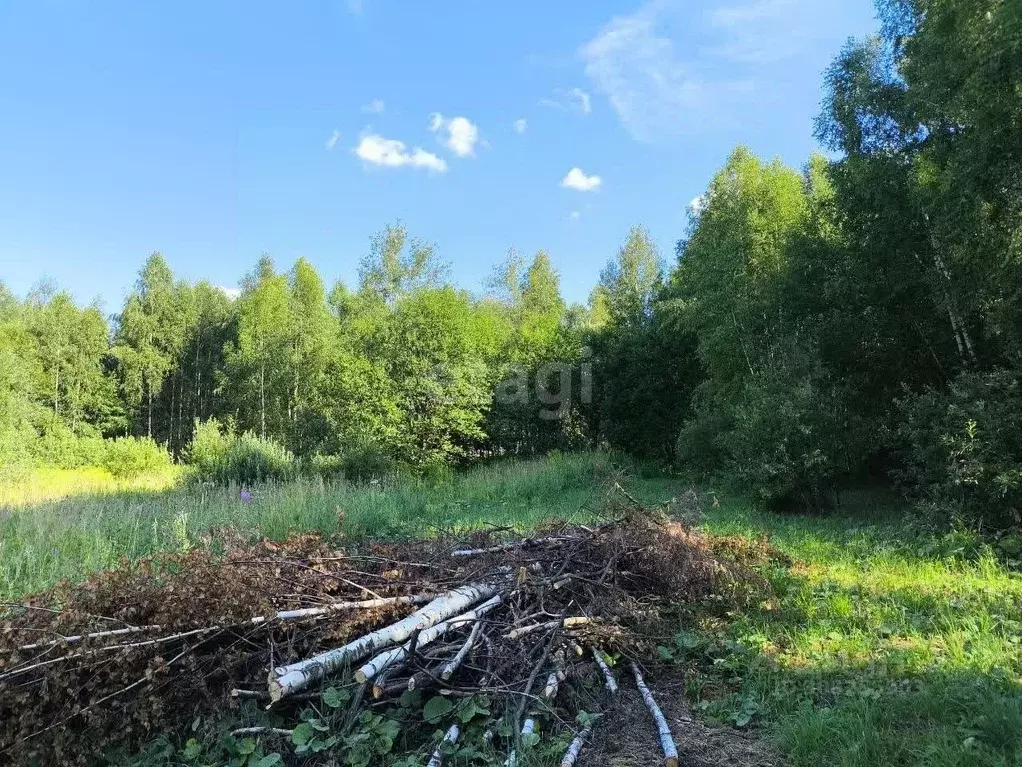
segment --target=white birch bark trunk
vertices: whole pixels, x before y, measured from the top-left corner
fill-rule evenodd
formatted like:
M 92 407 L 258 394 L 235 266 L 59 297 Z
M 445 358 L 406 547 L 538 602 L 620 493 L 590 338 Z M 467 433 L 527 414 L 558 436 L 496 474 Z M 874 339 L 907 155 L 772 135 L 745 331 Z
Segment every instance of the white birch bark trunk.
M 503 598 L 498 594 L 476 608 L 420 632 L 414 641 L 416 648 L 427 646 L 446 634 L 448 630 L 474 622 L 498 606 Z M 401 646 L 387 650 L 375 657 L 356 671 L 354 677 L 357 682 L 362 683 L 369 681 L 387 669 L 404 663 L 412 649 L 412 640 Z
M 417 631 L 422 631 L 459 614 L 472 605 L 493 596 L 496 592 L 496 587 L 485 582 L 460 587 L 436 599 L 404 619 L 359 638 L 343 646 L 295 663 L 272 669 L 268 679 L 268 685 L 271 701 L 275 702 L 314 683 L 329 674 L 384 648 L 407 640 Z
M 645 683 L 637 665 L 633 662 L 631 666 L 637 686 L 642 695 L 643 699 L 657 726 L 658 732 L 665 757 L 664 767 L 678 767 L 678 752 L 667 722 L 655 699 Z

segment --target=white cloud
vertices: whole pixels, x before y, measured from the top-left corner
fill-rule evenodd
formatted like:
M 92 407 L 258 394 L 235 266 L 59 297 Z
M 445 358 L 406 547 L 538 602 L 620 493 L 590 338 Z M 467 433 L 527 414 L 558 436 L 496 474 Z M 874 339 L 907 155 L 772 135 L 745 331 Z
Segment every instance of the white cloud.
M 719 7 L 711 14 L 711 22 L 714 26 L 727 27 L 774 18 L 792 4 L 794 0 L 758 0 L 745 5 Z
M 366 163 L 387 167 L 399 167 L 408 166 L 438 172 L 444 172 L 448 169 L 446 162 L 436 155 L 417 147 L 408 152 L 403 142 L 393 139 L 387 139 L 375 134 L 363 135 L 357 147 L 353 150 L 356 155 Z
M 459 157 L 468 157 L 474 155 L 476 145 L 479 141 L 479 134 L 478 127 L 467 118 L 460 116 L 448 119 L 439 113 L 433 113 L 430 117 L 429 128 L 430 132 L 446 132 L 447 136 L 444 144 Z
M 706 194 L 701 194 L 692 199 L 686 207 L 686 210 L 693 215 L 697 216 L 700 215 L 705 208 L 707 200 Z
M 570 212 L 568 219 L 572 221 L 577 221 L 580 217 L 581 213 L 577 209 Z
M 325 143 L 326 148 L 328 151 L 333 150 L 337 143 L 339 139 L 341 134 L 338 130 L 334 130 L 329 137 Z
M 574 111 L 587 115 L 591 113 L 592 109 L 590 94 L 580 88 L 576 87 L 568 90 L 558 88 L 554 90 L 552 98 L 544 98 L 539 101 L 539 105 L 566 111 Z
M 572 100 L 578 107 L 583 114 L 590 114 L 592 110 L 590 96 L 586 91 L 576 87 L 569 91 L 569 95 Z
M 513 127 L 516 133 L 520 134 L 524 134 L 527 128 L 527 123 L 526 119 L 522 118 L 517 120 L 513 123 Z
M 792 73 L 802 65 L 816 72 L 840 42 L 828 21 L 833 12 L 831 4 L 814 0 L 733 0 L 710 11 L 680 0 L 648 0 L 633 13 L 613 18 L 579 52 L 587 75 L 597 91 L 606 96 L 626 129 L 637 140 L 651 142 L 703 131 L 740 126 L 743 115 L 782 101 L 792 82 Z M 684 48 L 674 42 L 685 39 Z M 785 69 L 773 68 L 785 61 Z
M 240 289 L 236 288 L 221 286 L 216 287 L 223 293 L 231 300 L 235 300 L 239 297 L 241 293 Z
M 385 108 L 385 103 L 380 99 L 373 99 L 371 102 L 361 107 L 361 112 L 369 114 L 380 114 L 384 112 Z
M 599 176 L 595 175 L 587 176 L 579 167 L 573 167 L 562 180 L 561 186 L 583 192 L 593 191 L 600 187 L 602 180 Z

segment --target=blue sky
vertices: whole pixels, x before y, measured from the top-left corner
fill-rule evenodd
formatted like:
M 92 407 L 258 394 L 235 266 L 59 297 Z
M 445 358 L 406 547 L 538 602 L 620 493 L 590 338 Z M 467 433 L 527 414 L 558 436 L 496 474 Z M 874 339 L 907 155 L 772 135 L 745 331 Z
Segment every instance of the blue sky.
M 233 287 L 265 251 L 284 269 L 300 256 L 309 257 L 327 280 L 354 281 L 371 234 L 400 217 L 414 235 L 435 243 L 458 285 L 478 289 L 510 245 L 527 254 L 544 247 L 560 272 L 565 297 L 582 301 L 633 223 L 647 225 L 667 259 L 687 223 L 686 210 L 737 142 L 799 166 L 814 148 L 811 123 L 820 102 L 822 72 L 847 38 L 876 29 L 871 0 L 689 0 L 534 2 L 352 0 L 288 3 L 252 2 L 94 3 L 0 0 L 0 279 L 19 295 L 47 276 L 85 302 L 101 295 L 108 311 L 115 312 L 147 253 L 162 250 L 178 276 Z

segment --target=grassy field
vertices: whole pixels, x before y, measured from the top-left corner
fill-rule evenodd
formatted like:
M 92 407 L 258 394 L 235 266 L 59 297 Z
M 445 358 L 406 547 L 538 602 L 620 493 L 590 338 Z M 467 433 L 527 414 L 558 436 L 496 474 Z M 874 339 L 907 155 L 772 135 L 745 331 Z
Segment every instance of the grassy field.
M 693 707 L 723 723 L 752 728 L 776 743 L 792 765 L 915 765 L 1000 767 L 1022 763 L 1022 579 L 976 538 L 959 534 L 932 535 L 910 526 L 896 499 L 867 493 L 847 504 L 841 518 L 782 517 L 755 512 L 742 498 L 704 492 L 703 498 L 719 498 L 720 504 L 704 503 L 704 526 L 713 532 L 768 537 L 793 563 L 767 572 L 778 599 L 722 620 L 691 611 L 663 656 L 684 670 Z M 210 527 L 231 526 L 246 534 L 276 537 L 303 530 L 383 537 L 424 535 L 439 530 L 493 524 L 526 528 L 547 517 L 588 517 L 598 505 L 613 461 L 606 456 L 555 456 L 549 459 L 480 467 L 443 484 L 429 486 L 407 481 L 373 489 L 304 483 L 260 488 L 248 502 L 233 488 L 181 487 L 166 491 L 87 495 L 0 512 L 0 599 L 9 599 L 113 564 L 122 556 L 137 558 L 157 551 L 201 545 Z M 682 493 L 688 486 L 675 477 L 638 475 L 632 470 L 628 488 L 643 502 L 654 503 Z

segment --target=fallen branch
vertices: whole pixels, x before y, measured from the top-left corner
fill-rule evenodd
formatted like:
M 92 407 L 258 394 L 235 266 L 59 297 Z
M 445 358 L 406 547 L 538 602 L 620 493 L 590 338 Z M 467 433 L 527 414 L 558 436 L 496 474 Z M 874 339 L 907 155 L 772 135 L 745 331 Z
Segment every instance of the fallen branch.
M 84 639 L 106 638 L 107 637 L 118 636 L 152 630 L 160 630 L 162 626 L 156 625 L 147 625 L 143 626 L 132 626 L 120 629 L 97 632 L 87 634 L 68 636 L 62 636 L 58 639 L 50 641 L 23 645 L 18 648 L 19 650 L 26 651 L 64 644 L 70 644 L 78 642 Z
M 474 645 L 477 639 L 483 623 L 477 621 L 473 627 L 467 639 L 453 659 L 442 667 L 440 676 L 442 680 L 447 681 L 452 677 Z
M 423 604 L 435 599 L 437 595 L 416 595 L 410 596 L 387 597 L 357 601 L 348 601 L 331 603 L 320 607 L 281 611 L 271 616 L 261 616 L 252 618 L 248 622 L 255 625 L 274 620 L 286 621 L 291 620 L 299 620 L 310 617 L 316 617 L 339 611 L 369 609 L 399 605 Z
M 240 728 L 232 731 L 231 734 L 234 737 L 239 737 L 256 736 L 266 734 L 272 734 L 287 737 L 291 737 L 294 731 L 290 729 L 267 727 L 258 727 Z
M 441 767 L 443 760 L 443 753 L 442 749 L 445 744 L 452 744 L 457 742 L 460 732 L 458 724 L 452 724 L 436 749 L 426 767 Z
M 566 618 L 562 620 L 557 620 L 521 627 L 513 630 L 504 635 L 504 639 L 513 640 L 535 631 L 548 630 L 559 627 L 562 628 L 570 628 L 591 623 L 588 617 L 580 616 Z
M 415 648 L 420 648 L 430 644 L 446 634 L 448 630 L 468 623 L 475 622 L 484 615 L 501 604 L 502 597 L 498 594 L 474 609 L 419 632 L 417 636 L 404 645 L 386 651 L 378 655 L 358 669 L 354 675 L 356 681 L 362 683 L 370 680 L 383 671 L 395 665 L 400 665 L 410 656 Z M 414 647 L 411 642 L 417 640 Z
M 589 736 L 592 730 L 592 722 L 588 722 L 574 739 L 573 739 L 560 763 L 560 767 L 573 767 L 586 740 Z
M 272 669 L 268 679 L 268 687 L 273 703 L 311 684 L 348 664 L 366 657 L 381 649 L 406 640 L 417 631 L 421 631 L 458 614 L 474 604 L 493 596 L 496 592 L 496 587 L 487 583 L 477 583 L 460 587 L 436 599 L 397 623 L 372 632 L 343 646 L 295 663 Z
M 665 758 L 664 767 L 678 767 L 678 752 L 667 722 L 653 695 L 645 683 L 638 666 L 632 661 L 631 666 L 637 687 L 641 693 L 644 701 L 656 724 Z
M 605 680 L 605 685 L 611 694 L 616 694 L 618 687 L 616 681 L 612 672 L 599 650 L 593 648 L 592 651 L 595 661 L 603 673 Z

